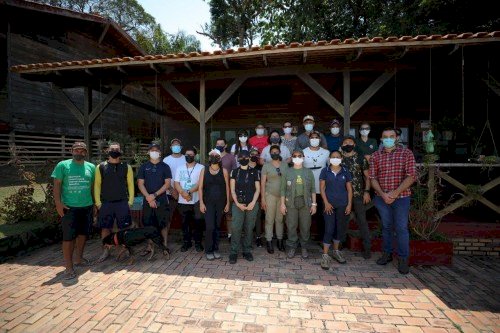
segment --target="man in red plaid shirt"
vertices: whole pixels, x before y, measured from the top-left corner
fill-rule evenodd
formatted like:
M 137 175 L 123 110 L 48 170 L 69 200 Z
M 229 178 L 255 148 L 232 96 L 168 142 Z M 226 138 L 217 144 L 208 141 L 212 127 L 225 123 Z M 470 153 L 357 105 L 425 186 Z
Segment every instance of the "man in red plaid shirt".
M 394 129 L 388 128 L 383 131 L 382 135 L 383 149 L 379 150 L 372 154 L 370 161 L 370 168 L 369 173 L 371 184 L 377 195 L 374 199 L 374 203 L 381 217 L 383 233 L 383 256 L 377 260 L 377 264 L 384 265 L 392 261 L 392 248 L 393 234 L 395 230 L 398 247 L 398 271 L 402 274 L 407 274 L 409 271 L 408 259 L 409 253 L 409 242 L 408 219 L 411 193 L 410 187 L 416 179 L 415 159 L 413 153 L 408 149 L 396 144 L 397 133 Z

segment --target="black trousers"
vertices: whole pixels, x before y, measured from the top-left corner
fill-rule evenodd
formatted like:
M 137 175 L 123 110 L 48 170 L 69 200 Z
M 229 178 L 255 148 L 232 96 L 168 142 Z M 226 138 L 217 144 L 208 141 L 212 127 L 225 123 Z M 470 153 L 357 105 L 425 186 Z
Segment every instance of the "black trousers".
M 199 202 L 193 204 L 178 204 L 178 209 L 182 217 L 182 223 L 183 239 L 184 243 L 191 244 L 191 240 L 194 239 L 195 243 L 201 243 L 202 238 L 203 224 L 203 219 L 200 210 Z
M 224 209 L 226 202 L 225 198 L 214 202 L 206 202 L 205 225 L 205 253 L 212 253 L 219 250 L 219 240 L 221 223 L 224 213 Z

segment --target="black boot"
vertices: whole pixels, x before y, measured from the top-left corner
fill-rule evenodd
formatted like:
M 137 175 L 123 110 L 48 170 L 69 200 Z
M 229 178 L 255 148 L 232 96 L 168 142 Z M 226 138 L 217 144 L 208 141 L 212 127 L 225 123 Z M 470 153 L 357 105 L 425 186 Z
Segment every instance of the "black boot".
M 257 237 L 256 240 L 256 246 L 260 248 L 260 247 L 264 246 L 263 245 L 261 237 Z
M 267 251 L 269 254 L 273 254 L 274 252 L 273 245 L 272 241 L 267 241 Z
M 391 262 L 393 258 L 391 253 L 386 253 L 384 252 L 382 256 L 382 257 L 379 258 L 376 263 L 379 265 L 385 265 L 390 262 Z
M 279 251 L 284 252 L 285 250 L 284 241 L 281 239 L 282 240 L 278 239 L 277 242 L 277 247 Z
M 404 275 L 409 273 L 409 267 L 408 258 L 398 258 L 398 269 L 399 273 L 400 273 Z

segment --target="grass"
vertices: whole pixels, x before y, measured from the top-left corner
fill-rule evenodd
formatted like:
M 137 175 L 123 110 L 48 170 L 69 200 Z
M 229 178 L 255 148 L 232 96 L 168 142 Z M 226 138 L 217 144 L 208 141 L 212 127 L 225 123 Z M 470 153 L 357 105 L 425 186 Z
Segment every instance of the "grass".
M 38 221 L 23 221 L 25 222 L 21 222 L 14 224 L 9 224 L 1 223 L 0 226 L 0 239 L 10 236 L 18 234 L 38 228 L 46 224 L 46 223 Z
M 0 189 L 0 205 L 4 205 L 3 204 L 4 199 L 17 192 L 20 187 L 22 187 L 22 185 L 12 185 L 10 186 L 1 186 Z M 42 201 L 45 199 L 45 195 L 43 191 L 40 187 L 41 186 L 35 186 L 34 197 L 35 201 Z M 3 225 L 7 222 L 2 218 L 4 217 L 0 216 L 0 225 Z

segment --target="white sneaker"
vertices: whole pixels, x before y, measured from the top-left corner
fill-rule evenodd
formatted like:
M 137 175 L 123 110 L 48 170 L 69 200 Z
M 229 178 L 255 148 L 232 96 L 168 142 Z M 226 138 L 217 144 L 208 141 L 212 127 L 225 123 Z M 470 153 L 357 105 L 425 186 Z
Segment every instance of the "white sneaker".
M 330 268 L 330 264 L 331 258 L 328 254 L 322 254 L 321 264 L 321 268 L 325 270 L 328 270 Z
M 215 257 L 213 253 L 207 253 L 206 256 L 207 260 L 211 261 L 215 259 Z
M 215 259 L 220 259 L 221 257 L 220 253 L 218 251 L 214 251 L 214 253 L 213 254 Z
M 341 250 L 333 250 L 333 258 L 337 261 L 342 264 L 346 263 L 346 261 L 341 252 L 339 251 Z

